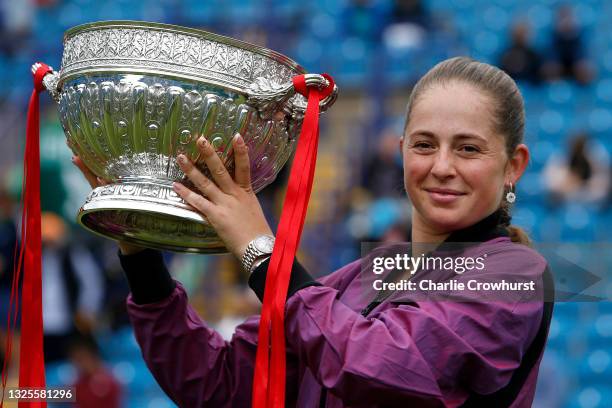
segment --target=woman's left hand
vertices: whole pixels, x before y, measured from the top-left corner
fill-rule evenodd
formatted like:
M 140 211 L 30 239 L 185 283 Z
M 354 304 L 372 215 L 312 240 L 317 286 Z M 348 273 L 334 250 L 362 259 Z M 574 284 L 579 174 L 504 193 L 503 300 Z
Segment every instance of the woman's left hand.
M 225 244 L 228 250 L 240 260 L 251 240 L 260 235 L 272 233 L 259 202 L 251 186 L 250 165 L 247 147 L 242 137 L 238 133 L 232 141 L 234 151 L 235 169 L 234 178 L 230 175 L 219 156 L 211 145 L 204 137 L 200 137 L 197 142 L 197 146 L 214 180 L 203 175 L 185 155 L 178 155 L 178 162 L 181 169 L 203 195 L 197 193 L 177 182 L 173 183 L 173 188 L 183 199 L 206 217 Z

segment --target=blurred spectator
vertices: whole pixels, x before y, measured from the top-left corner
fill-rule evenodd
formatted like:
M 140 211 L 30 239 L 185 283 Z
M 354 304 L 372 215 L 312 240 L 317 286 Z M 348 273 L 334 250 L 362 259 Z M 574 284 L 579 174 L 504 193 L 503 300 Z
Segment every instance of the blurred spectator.
M 220 318 L 214 325 L 215 328 L 225 340 L 230 341 L 235 332 L 236 327 L 244 322 L 248 317 L 258 313 L 260 309 L 261 304 L 258 300 L 253 291 L 246 287 L 235 284 L 224 289 L 224 298 L 222 304 L 225 306 Z
M 403 170 L 399 147 L 399 137 L 393 130 L 387 130 L 379 140 L 378 148 L 371 157 L 367 158 L 362 179 L 362 184 L 373 196 L 378 198 L 391 197 L 404 197 L 403 178 Z
M 268 34 L 266 30 L 261 27 L 254 26 L 246 28 L 240 35 L 240 38 L 244 41 L 253 44 L 264 47 L 268 47 Z
M 13 218 L 14 214 L 14 204 L 11 196 L 2 188 L 0 188 L 0 364 L 4 364 L 5 349 L 6 345 L 7 321 L 8 316 L 14 264 L 14 253 L 17 242 L 17 233 L 16 224 Z M 14 327 L 17 332 L 13 331 L 13 352 L 10 360 L 14 362 L 18 360 L 18 354 L 19 332 L 20 322 L 18 317 Z M 16 366 L 12 364 L 11 368 Z
M 512 28 L 510 46 L 504 51 L 500 59 L 500 67 L 514 79 L 520 81 L 528 81 L 532 83 L 538 83 L 541 78 L 541 72 L 542 59 L 538 52 L 530 44 L 530 28 L 528 24 L 524 22 L 519 22 Z
M 76 337 L 71 343 L 69 352 L 70 358 L 77 371 L 77 379 L 73 386 L 75 386 L 76 406 L 80 408 L 117 408 L 121 406 L 121 396 L 122 392 L 120 384 L 110 371 L 105 367 L 100 355 L 99 349 L 93 338 L 89 337 Z
M 0 189 L 0 305 L 0 318 L 8 315 L 8 304 L 11 288 L 14 263 L 14 253 L 17 242 L 17 230 L 14 218 L 13 208 L 14 204 L 11 197 L 4 189 Z M 6 324 L 5 320 L 0 319 L 2 327 Z
M 427 31 L 430 27 L 431 20 L 421 0 L 395 0 L 390 12 L 390 25 L 384 29 L 383 38 L 387 48 L 399 52 L 414 49 L 418 49 L 424 44 Z
M 430 16 L 422 0 L 394 0 L 391 12 L 391 22 L 396 24 L 407 23 L 417 25 L 425 29 L 429 29 L 431 21 Z
M 34 12 L 34 4 L 32 0 L 14 1 L 4 0 L 0 2 L 0 49 L 3 54 L 11 57 L 27 48 L 25 44 L 31 34 Z
M 552 204 L 559 204 L 566 201 L 590 203 L 600 203 L 607 197 L 610 186 L 610 164 L 609 155 L 604 147 L 584 133 L 580 133 L 570 139 L 568 156 L 564 157 L 557 155 L 551 156 L 544 170 L 544 177 L 550 200 Z
M 583 32 L 579 24 L 576 20 L 571 7 L 569 6 L 563 6 L 558 9 L 552 35 L 551 52 L 552 50 L 551 60 L 547 62 L 544 68 L 546 75 L 549 79 L 571 78 L 582 84 L 587 84 L 591 82 L 594 76 L 593 68 L 585 53 L 584 38 Z
M 90 333 L 93 329 L 102 304 L 104 288 L 101 272 L 89 250 L 81 245 L 69 243 L 66 224 L 59 216 L 53 213 L 43 213 L 41 222 L 42 244 L 43 302 L 44 336 L 45 360 L 50 361 L 66 358 L 67 354 L 66 343 L 76 333 Z
M 117 254 L 118 250 L 116 242 L 103 239 L 94 248 L 94 256 L 103 262 L 101 266 L 104 273 L 104 284 L 105 288 L 103 312 L 110 329 L 115 331 L 130 324 L 127 312 L 125 300 L 129 293 L 129 288 L 121 267 L 119 261 Z

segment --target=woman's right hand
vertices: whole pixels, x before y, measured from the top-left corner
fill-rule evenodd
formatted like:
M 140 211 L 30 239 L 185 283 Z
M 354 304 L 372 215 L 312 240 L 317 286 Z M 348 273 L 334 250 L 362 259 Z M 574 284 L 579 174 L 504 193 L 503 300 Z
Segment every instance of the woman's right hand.
M 92 188 L 92 189 L 101 186 L 108 184 L 108 181 L 102 179 L 94 174 L 77 155 L 72 157 L 72 162 L 82 173 Z M 117 241 L 121 252 L 123 255 L 127 255 L 134 254 L 141 251 L 145 249 L 145 247 L 140 246 L 128 243 L 121 241 Z

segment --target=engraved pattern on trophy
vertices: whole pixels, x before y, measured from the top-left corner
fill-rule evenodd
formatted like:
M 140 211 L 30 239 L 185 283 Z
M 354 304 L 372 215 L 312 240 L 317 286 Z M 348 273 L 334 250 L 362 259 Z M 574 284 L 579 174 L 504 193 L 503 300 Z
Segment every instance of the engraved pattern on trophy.
M 288 126 L 286 117 L 263 120 L 254 107 L 237 101 L 245 100 L 242 96 L 224 97 L 214 94 L 202 95 L 193 89 L 188 92 L 176 85 L 165 86 L 153 79 L 150 85 L 141 81 L 130 82 L 125 77 L 113 82 L 101 77 L 87 77 L 87 85 L 72 80 L 60 104 L 61 120 L 68 133 L 80 134 L 77 129 L 84 126 L 86 130 L 81 138 L 76 140 L 78 147 L 74 152 L 86 158 L 95 158 L 103 170 L 99 173 L 112 180 L 152 178 L 173 181 L 184 177 L 175 160 L 179 152 L 188 153 L 192 159 L 197 160 L 198 151 L 194 144 L 199 135 L 205 136 L 219 153 L 231 172 L 233 166 L 233 156 L 231 150 L 231 139 L 236 132 L 242 132 L 251 150 L 254 174 L 253 187 L 257 192 L 274 178 L 291 153 L 292 144 L 287 130 Z M 74 105 L 78 105 L 79 110 L 85 115 L 70 116 L 66 112 L 75 112 Z M 205 166 L 201 162 L 199 167 L 206 172 Z
M 182 175 L 179 167 L 174 158 L 179 154 L 185 154 L 192 159 L 197 153 L 194 142 L 196 137 L 205 129 L 206 116 L 209 105 L 208 100 L 203 97 L 199 92 L 192 90 L 183 94 L 182 101 L 182 105 L 178 119 L 177 138 L 174 148 L 174 154 L 171 154 L 171 165 L 167 174 L 170 179 L 180 179 Z
M 173 32 L 166 28 L 162 31 L 155 27 L 131 27 L 118 25 L 116 26 L 94 26 L 76 32 L 65 40 L 65 49 L 62 61 L 62 80 L 86 70 L 109 68 L 134 68 L 141 71 L 146 67 L 151 72 L 165 72 L 193 79 L 204 80 L 234 88 L 247 88 L 255 78 L 264 76 L 277 83 L 290 83 L 295 71 L 272 58 L 253 51 L 205 39 L 203 34 L 198 35 L 190 32 Z
M 121 152 L 114 163 L 110 163 L 109 167 L 115 167 L 114 171 L 118 174 L 133 174 L 134 169 L 132 159 L 135 154 L 134 131 L 133 126 L 130 126 L 133 115 L 134 107 L 132 103 L 132 97 L 133 87 L 131 82 L 122 78 L 114 88 L 112 107 L 113 113 L 115 115 L 112 119 L 116 124 L 116 133 L 118 142 L 121 146 Z
M 114 155 L 110 148 L 107 137 L 104 131 L 100 113 L 101 109 L 99 88 L 97 82 L 90 82 L 83 88 L 80 97 L 80 106 L 81 118 L 80 122 L 86 141 L 104 162 L 108 162 Z
M 175 202 L 176 207 L 191 210 L 191 207 L 183 202 L 170 186 L 150 183 L 126 182 L 128 183 L 114 184 L 108 185 L 96 188 L 87 196 L 86 203 L 89 203 L 99 198 L 109 199 L 109 198 L 142 200 L 147 201 L 156 202 L 160 204 L 167 204 L 164 200 L 170 200 Z
M 145 168 L 145 176 L 153 177 L 157 174 L 160 174 L 159 167 L 159 161 L 163 153 L 161 146 L 161 134 L 163 133 L 161 121 L 167 117 L 167 95 L 163 85 L 156 83 L 147 88 L 145 95 L 144 123 L 145 131 L 139 134 L 143 136 L 141 142 L 144 148 Z
M 105 161 L 94 149 L 88 142 L 85 136 L 81 122 L 82 117 L 80 100 L 85 84 L 77 86 L 70 86 L 65 88 L 60 97 L 60 104 L 59 109 L 61 122 L 67 137 L 68 144 L 74 153 L 78 155 L 89 164 L 91 169 L 97 174 L 105 174 Z

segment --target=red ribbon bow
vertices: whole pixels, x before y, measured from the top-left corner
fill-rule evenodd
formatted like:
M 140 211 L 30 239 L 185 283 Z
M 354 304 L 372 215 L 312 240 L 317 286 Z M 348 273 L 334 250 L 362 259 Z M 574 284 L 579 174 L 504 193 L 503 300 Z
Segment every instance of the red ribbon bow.
M 21 340 L 19 369 L 19 388 L 28 387 L 45 388 L 45 373 L 43 345 L 41 239 L 40 174 L 39 106 L 39 94 L 44 90 L 43 77 L 53 69 L 42 63 L 36 63 L 36 70 L 33 74 L 34 88 L 30 98 L 27 116 L 22 192 L 21 243 L 18 256 L 15 248 L 15 260 L 7 325 L 7 334 L 4 365 L 2 375 L 3 392 L 0 407 L 3 406 L 7 375 L 12 346 L 12 328 L 15 327 L 20 295 L 19 286 L 23 266 L 23 284 L 21 292 Z M 19 407 L 46 408 L 47 404 L 43 401 L 33 402 L 19 401 Z
M 259 329 L 253 388 L 253 400 L 252 404 L 253 408 L 275 407 L 284 407 L 285 401 L 286 366 L 286 351 L 284 327 L 284 310 L 292 266 L 299 243 L 306 215 L 308 203 L 312 188 L 317 153 L 319 130 L 319 103 L 333 92 L 334 82 L 330 75 L 322 74 L 330 84 L 322 91 L 315 87 L 307 87 L 304 75 L 293 77 L 294 90 L 308 98 L 308 102 L 289 179 L 288 186 L 273 251 L 267 273 L 264 297 Z

